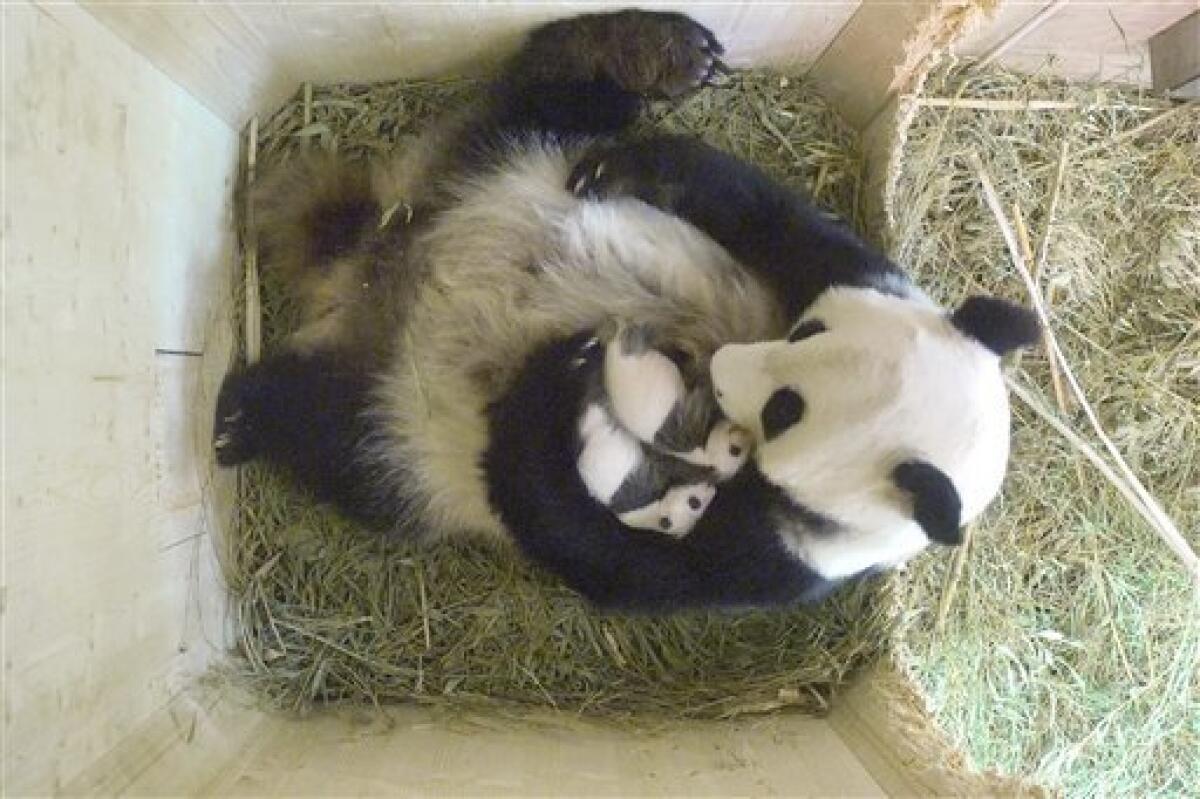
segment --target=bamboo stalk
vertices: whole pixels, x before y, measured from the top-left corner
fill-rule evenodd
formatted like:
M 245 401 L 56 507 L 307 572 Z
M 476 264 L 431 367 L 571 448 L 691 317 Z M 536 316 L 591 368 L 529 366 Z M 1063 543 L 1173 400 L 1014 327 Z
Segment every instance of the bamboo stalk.
M 1048 254 L 1048 249 L 1051 232 L 1056 220 L 1058 205 L 1064 180 L 1068 153 L 1068 145 L 1065 139 L 1061 144 L 1054 180 L 1047 204 L 1042 232 L 1032 265 L 1031 274 L 1035 282 L 1040 280 Z M 1049 334 L 1044 332 L 1043 344 L 1050 369 L 1052 385 L 1060 411 L 1066 414 L 1069 408 L 1069 401 L 1063 382 L 1057 359 L 1054 358 L 1049 341 L 1045 337 Z M 1046 297 L 1047 306 L 1053 304 L 1053 286 L 1047 288 Z
M 1044 7 L 1032 17 L 981 57 L 975 68 L 980 70 L 991 64 L 1021 40 L 1068 4 L 1071 0 L 1055 0 Z
M 1176 106 L 1156 115 L 1147 121 L 1108 140 L 1096 143 L 1075 153 L 1074 158 L 1078 159 L 1098 151 L 1121 143 L 1136 138 L 1147 131 L 1186 111 L 1200 107 L 1200 98 Z
M 1073 110 L 1079 108 L 1079 103 L 1072 101 L 1042 100 L 1016 100 L 980 98 L 970 99 L 927 97 L 920 97 L 915 102 L 922 107 L 1004 112 Z
M 972 542 L 975 524 L 971 523 L 964 528 L 962 542 L 955 551 L 951 565 L 940 599 L 934 626 L 935 635 L 941 634 L 947 621 L 950 609 L 953 605 L 962 576 L 970 547 Z
M 244 198 L 245 202 L 246 235 L 244 259 L 244 274 L 246 303 L 245 314 L 245 329 L 246 361 L 250 364 L 256 363 L 261 357 L 262 343 L 262 318 L 259 273 L 258 268 L 258 245 L 252 198 L 256 175 L 259 119 L 255 115 L 250 121 L 247 146 L 247 166 Z

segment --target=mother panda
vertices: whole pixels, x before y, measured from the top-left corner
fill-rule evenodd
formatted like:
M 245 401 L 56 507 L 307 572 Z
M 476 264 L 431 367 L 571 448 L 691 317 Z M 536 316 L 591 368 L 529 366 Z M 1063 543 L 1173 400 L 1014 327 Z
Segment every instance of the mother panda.
M 367 169 L 334 161 L 305 161 L 270 179 L 257 203 L 264 252 L 299 301 L 304 319 L 280 351 L 227 377 L 218 400 L 214 442 L 222 466 L 263 458 L 289 469 L 318 496 L 375 529 L 430 538 L 483 532 L 508 538 L 600 607 L 645 611 L 782 604 L 819 599 L 841 581 L 907 560 L 931 541 L 955 545 L 960 524 L 978 514 L 999 489 L 1007 457 L 1009 416 L 998 356 L 1037 337 L 1029 312 L 996 299 L 973 298 L 949 315 L 932 304 L 888 260 L 754 168 L 694 141 L 668 137 L 623 141 L 611 138 L 633 123 L 644 98 L 677 98 L 710 80 L 722 49 L 708 30 L 681 14 L 630 11 L 577 17 L 537 28 L 480 102 L 438 126 L 398 161 Z M 614 322 L 650 323 L 681 357 L 690 381 L 710 381 L 721 410 L 756 441 L 752 462 L 720 490 L 690 535 L 680 540 L 628 528 L 589 495 L 575 466 L 587 380 L 576 367 L 593 331 Z

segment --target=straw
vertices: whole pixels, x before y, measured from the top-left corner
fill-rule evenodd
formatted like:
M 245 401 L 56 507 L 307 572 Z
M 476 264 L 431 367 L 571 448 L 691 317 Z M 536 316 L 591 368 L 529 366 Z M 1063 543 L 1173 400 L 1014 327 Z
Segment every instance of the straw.
M 629 724 L 648 725 L 654 717 L 719 718 L 789 709 L 823 714 L 831 696 L 854 671 L 878 655 L 895 620 L 895 607 L 879 582 L 853 589 L 820 608 L 768 613 L 691 614 L 665 619 L 599 616 L 560 583 L 526 564 L 506 547 L 482 542 L 421 548 L 385 543 L 360 532 L 327 509 L 315 507 L 281 476 L 258 467 L 245 470 L 234 562 L 228 576 L 238 613 L 242 648 L 241 675 L 278 707 L 301 711 L 328 701 L 414 701 L 454 709 L 532 707 L 618 718 Z M 644 128 L 692 132 L 761 164 L 781 179 L 814 192 L 825 207 L 852 221 L 857 219 L 861 161 L 854 133 L 801 81 L 775 73 L 735 73 L 723 87 L 703 90 L 677 106 L 653 106 Z M 284 163 L 308 146 L 335 149 L 352 158 L 378 158 L 402 149 L 426 120 L 480 90 L 469 81 L 451 80 L 304 87 L 293 100 L 260 124 L 260 169 Z M 277 345 L 295 317 L 263 261 L 263 306 L 266 347 Z
M 924 91 L 932 98 L 955 97 L 956 104 L 921 104 L 907 133 L 893 206 L 895 254 L 938 299 L 951 306 L 970 293 L 991 292 L 1036 306 L 1047 329 L 1047 355 L 1027 352 L 1008 379 L 1015 396 L 1013 455 L 1002 498 L 977 521 L 965 567 L 954 582 L 944 561 L 926 558 L 913 565 L 901 590 L 908 610 L 897 646 L 942 726 L 975 765 L 1035 779 L 1072 795 L 1189 795 L 1200 780 L 1200 599 L 1190 570 L 1200 537 L 1200 236 L 1200 107 L 1169 103 L 1137 88 L 1078 84 L 995 69 L 971 70 L 952 64 L 930 76 Z M 1034 257 L 1030 268 L 1006 209 L 1019 205 Z M 957 588 L 940 625 L 936 610 L 950 583 Z M 1054 367 L 1076 403 L 1056 399 Z M 981 171 L 993 189 L 981 191 Z

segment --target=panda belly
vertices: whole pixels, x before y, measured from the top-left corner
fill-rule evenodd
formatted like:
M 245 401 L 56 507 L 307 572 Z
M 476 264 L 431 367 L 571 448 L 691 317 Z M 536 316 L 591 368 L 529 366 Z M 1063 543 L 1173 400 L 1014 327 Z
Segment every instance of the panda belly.
M 704 364 L 717 347 L 731 341 L 751 341 L 780 336 L 784 323 L 771 294 L 712 241 L 686 223 L 634 200 L 584 201 L 566 191 L 571 155 L 556 147 L 532 146 L 513 153 L 501 169 L 454 187 L 457 203 L 444 213 L 421 243 L 426 258 L 423 284 L 399 334 L 395 353 L 381 380 L 374 407 L 379 429 L 366 454 L 385 475 L 396 475 L 394 490 L 412 518 L 404 520 L 435 536 L 478 532 L 505 533 L 490 504 L 480 460 L 488 445 L 487 407 L 501 399 L 531 352 L 548 341 L 617 320 L 647 322 Z

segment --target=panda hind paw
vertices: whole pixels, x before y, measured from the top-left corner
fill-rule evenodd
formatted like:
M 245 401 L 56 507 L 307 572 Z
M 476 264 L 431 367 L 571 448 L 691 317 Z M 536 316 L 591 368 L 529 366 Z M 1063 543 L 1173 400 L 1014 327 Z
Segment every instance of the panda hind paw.
M 243 395 L 248 388 L 242 376 L 234 374 L 227 377 L 218 398 L 213 430 L 213 444 L 216 463 L 222 467 L 231 467 L 253 460 L 259 453 L 250 413 L 246 409 Z

